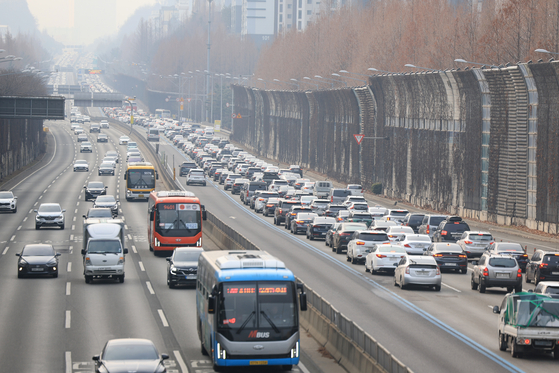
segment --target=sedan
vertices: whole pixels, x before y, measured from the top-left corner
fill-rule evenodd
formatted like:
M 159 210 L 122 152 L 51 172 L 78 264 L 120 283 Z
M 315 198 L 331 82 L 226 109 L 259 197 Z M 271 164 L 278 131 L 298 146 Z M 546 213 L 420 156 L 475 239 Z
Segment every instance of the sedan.
M 16 213 L 17 211 L 17 197 L 13 195 L 14 194 L 10 191 L 0 191 L 0 211 L 11 211 L 12 213 Z
M 405 234 L 413 234 L 414 232 L 412 228 L 408 226 L 391 226 L 386 229 L 386 232 L 391 242 L 393 242 L 400 238 Z
M 291 219 L 291 225 L 290 230 L 293 234 L 297 234 L 301 231 L 307 231 L 307 225 L 311 224 L 318 215 L 314 213 L 310 212 L 299 212 L 294 219 Z
M 94 203 L 93 207 L 96 208 L 110 208 L 113 215 L 113 216 L 117 216 L 118 214 L 118 202 L 113 195 L 102 195 L 97 197 Z
M 307 230 L 306 235 L 308 239 L 313 240 L 317 238 L 326 238 L 326 235 L 329 229 L 336 223 L 335 218 L 327 217 L 321 217 L 319 216 L 314 219 L 312 223 L 307 226 Z
M 108 156 L 103 158 L 102 163 L 109 163 L 114 167 L 112 168 L 116 168 L 116 158 L 111 156 Z
M 463 274 L 467 274 L 467 267 L 468 263 L 467 256 L 460 246 L 454 243 L 433 243 L 424 253 L 425 256 L 432 256 L 436 261 L 439 268 L 446 270 L 452 270 Z
M 177 285 L 195 285 L 197 277 L 198 260 L 200 255 L 204 250 L 200 247 L 178 247 L 173 251 L 173 255 L 167 258 L 168 265 L 167 268 L 167 284 L 169 288 L 173 288 Z
M 114 168 L 112 163 L 106 162 L 104 162 L 99 166 L 98 173 L 99 176 L 104 175 L 110 175 L 114 176 L 115 174 L 115 168 Z
M 103 184 L 105 183 L 98 181 L 91 181 L 93 182 L 89 182 L 87 186 L 84 186 L 85 192 L 85 201 L 87 201 L 91 199 L 94 200 L 100 195 L 106 194 L 106 189 L 109 188 Z
M 105 134 L 99 134 L 97 140 L 97 142 L 108 142 L 108 136 Z
M 88 138 L 86 134 L 79 134 L 77 138 L 78 143 L 79 142 L 83 142 L 88 141 Z
M 105 157 L 114 157 L 116 159 L 116 163 L 119 163 L 119 153 L 116 151 L 107 151 L 105 155 Z
M 394 241 L 394 243 L 403 247 L 409 255 L 422 255 L 432 243 L 430 236 L 425 234 L 411 234 L 407 233 L 402 236 Z
M 521 244 L 517 243 L 503 242 L 493 242 L 488 246 L 487 251 L 496 254 L 510 255 L 516 259 L 519 265 L 523 272 L 526 272 L 526 267 L 529 261 L 529 258 Z
M 79 171 L 84 171 L 88 172 L 89 170 L 89 165 L 87 161 L 85 160 L 76 160 L 74 164 L 73 169 L 74 172 Z
M 130 140 L 128 136 L 121 136 L 119 139 L 119 145 L 127 145 Z
M 389 244 L 390 242 L 385 232 L 379 231 L 361 230 L 359 231 L 355 231 L 351 237 L 347 247 L 347 261 L 349 261 L 353 264 L 360 263 L 364 263 L 366 255 L 370 252 L 372 248 L 378 244 Z
M 139 373 L 143 372 L 158 373 L 162 373 L 166 371 L 164 361 L 170 357 L 166 354 L 159 354 L 155 346 L 152 341 L 146 339 L 128 338 L 110 340 L 106 343 L 100 355 L 96 355 L 92 357 L 95 367 L 95 372 L 103 373 L 114 372 L 135 372 Z
M 404 289 L 411 285 L 419 285 L 431 287 L 436 291 L 440 291 L 441 289 L 442 278 L 440 270 L 434 257 L 430 256 L 409 256 L 405 255 L 399 262 L 394 272 L 394 285 Z
M 86 152 L 92 152 L 92 144 L 90 142 L 86 141 L 87 142 L 82 142 L 82 144 L 80 146 L 80 151 L 81 153 Z
M 59 262 L 58 258 L 61 254 L 55 251 L 52 245 L 48 244 L 29 244 L 24 246 L 23 250 L 15 255 L 19 257 L 18 264 L 18 279 L 28 275 L 51 275 L 55 278 L 58 277 L 58 266 Z
M 394 272 L 402 258 L 403 258 L 407 255 L 405 250 L 401 246 L 390 244 L 375 244 L 365 258 L 365 271 L 374 274 L 382 271 L 389 272 Z
M 468 257 L 480 257 L 485 251 L 489 245 L 493 243 L 493 238 L 491 232 L 473 231 L 465 231 L 457 242 L 458 245 L 460 245 Z
M 269 198 L 262 209 L 262 214 L 267 217 L 268 216 L 272 215 L 273 216 L 277 207 L 279 203 L 279 198 Z

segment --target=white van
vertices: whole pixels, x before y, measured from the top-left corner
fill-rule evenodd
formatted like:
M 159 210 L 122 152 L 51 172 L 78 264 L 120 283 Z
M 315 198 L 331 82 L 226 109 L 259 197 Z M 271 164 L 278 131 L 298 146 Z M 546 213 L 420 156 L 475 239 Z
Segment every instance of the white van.
M 315 184 L 314 190 L 313 192 L 314 196 L 315 196 L 319 198 L 328 198 L 330 193 L 330 191 L 333 187 L 333 183 L 330 181 L 317 181 Z
M 214 134 L 214 128 L 212 127 L 207 127 L 206 129 L 205 127 L 204 134 L 206 136 L 212 136 L 213 138 Z
M 154 141 L 158 142 L 160 138 L 160 133 L 158 128 L 150 128 L 148 131 L 148 141 Z
M 125 256 L 128 252 L 128 249 L 124 248 L 124 222 L 106 219 L 112 223 L 101 223 L 85 225 L 84 230 L 84 238 L 85 246 L 82 250 L 85 282 L 89 283 L 95 278 L 109 278 L 124 282 L 125 273 L 124 269 L 125 263 Z

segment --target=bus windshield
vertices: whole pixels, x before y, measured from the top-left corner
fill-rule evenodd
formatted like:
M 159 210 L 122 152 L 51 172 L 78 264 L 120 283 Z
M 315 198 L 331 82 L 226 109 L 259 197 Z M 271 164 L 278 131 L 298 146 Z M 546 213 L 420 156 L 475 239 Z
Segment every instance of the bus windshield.
M 155 220 L 155 231 L 163 236 L 170 237 L 192 237 L 197 235 L 201 230 L 201 220 L 200 205 L 192 203 L 183 204 L 177 203 L 159 203 L 157 206 L 157 210 Z
M 129 169 L 128 172 L 127 183 L 127 187 L 131 189 L 151 189 L 155 188 L 155 174 L 154 170 L 150 169 Z
M 218 306 L 218 328 L 233 330 L 238 334 L 244 331 L 250 332 L 255 329 L 272 329 L 278 333 L 280 328 L 292 328 L 297 326 L 297 305 L 293 283 L 289 282 L 244 282 L 240 283 L 221 283 L 222 288 L 220 292 Z

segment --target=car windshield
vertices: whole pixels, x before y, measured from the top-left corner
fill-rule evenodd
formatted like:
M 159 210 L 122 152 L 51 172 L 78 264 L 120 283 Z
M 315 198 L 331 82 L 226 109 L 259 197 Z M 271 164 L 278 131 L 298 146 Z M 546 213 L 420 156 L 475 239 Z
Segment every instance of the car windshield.
M 517 264 L 516 260 L 512 258 L 490 258 L 489 263 L 489 265 L 495 267 L 514 268 Z
M 201 251 L 176 251 L 174 255 L 174 261 L 179 262 L 198 262 L 199 257 L 201 253 Z
M 107 152 L 105 156 L 108 157 L 114 157 L 118 156 L 118 153 L 115 151 L 111 151 Z
M 96 202 L 116 202 L 115 198 L 113 196 L 107 195 L 109 196 L 101 196 L 97 197 Z
M 85 160 L 76 160 L 75 164 L 87 164 L 87 161 Z
M 104 186 L 103 182 L 91 182 L 88 184 L 88 188 L 104 188 Z
M 23 248 L 22 256 L 53 256 L 56 254 L 55 253 L 54 249 L 50 246 L 27 246 Z
M 101 164 L 100 167 L 101 168 L 111 168 L 111 169 L 113 168 L 111 163 L 109 163 L 105 162 Z
M 364 241 L 387 241 L 389 240 L 387 234 L 364 233 L 360 233 L 358 239 Z
M 510 243 L 512 244 L 508 244 L 504 243 L 506 244 L 499 244 L 497 248 L 497 251 L 501 252 L 503 251 L 507 251 L 524 252 L 524 250 L 520 244 Z
M 42 213 L 48 212 L 46 213 L 55 212 L 61 212 L 61 209 L 59 205 L 41 205 L 38 211 Z
M 104 351 L 102 359 L 107 361 L 122 360 L 155 360 L 159 359 L 157 351 L 153 345 L 149 344 L 114 344 L 107 347 Z
M 414 215 L 409 217 L 408 224 L 421 224 L 422 221 L 424 216 L 422 215 Z
M 0 192 L 0 199 L 9 199 L 13 198 L 13 196 L 12 192 Z
M 201 230 L 201 222 L 200 205 L 196 204 L 159 203 L 157 206 L 157 212 L 155 218 L 155 229 L 157 233 L 167 237 L 192 237 L 198 234 Z
M 407 241 L 411 241 L 416 242 L 414 241 L 427 242 L 431 242 L 431 240 L 429 236 L 407 236 L 406 239 Z
M 469 230 L 469 226 L 465 223 L 446 223 L 443 230 L 447 231 L 448 232 L 463 232 L 467 230 Z
M 545 294 L 559 294 L 559 287 L 555 287 L 549 286 L 545 289 Z
M 119 240 L 89 240 L 88 247 L 88 253 L 92 254 L 97 253 L 103 254 L 104 253 L 121 253 L 121 245 Z
M 90 209 L 87 216 L 89 217 L 87 218 L 112 218 L 112 214 L 111 210 L 107 208 L 108 209 L 102 208 L 104 209 Z
M 443 216 L 439 216 L 441 217 L 431 217 L 429 223 L 429 225 L 438 225 L 446 218 Z
M 443 244 L 444 245 L 439 245 L 435 246 L 435 252 L 461 252 L 463 251 L 461 247 L 459 245 L 455 244 L 451 244 L 447 245 Z

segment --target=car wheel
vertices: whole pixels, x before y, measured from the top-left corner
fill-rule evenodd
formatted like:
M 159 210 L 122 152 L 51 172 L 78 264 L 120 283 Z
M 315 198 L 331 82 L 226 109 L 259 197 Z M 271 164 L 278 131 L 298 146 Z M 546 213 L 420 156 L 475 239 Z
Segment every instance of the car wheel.
M 371 266 L 370 270 L 373 275 L 379 274 L 378 273 L 377 269 L 376 271 L 373 264 L 371 264 Z
M 13 213 L 17 213 L 17 206 L 13 211 Z
M 175 284 L 173 282 L 169 281 L 168 283 L 168 287 L 171 289 L 175 288 Z
M 293 367 L 292 365 L 282 365 L 281 368 L 281 370 L 286 371 L 291 371 Z
M 467 274 L 468 270 L 467 272 L 467 268 L 462 269 L 460 270 L 461 274 Z
M 403 290 L 407 288 L 407 285 L 405 285 L 402 278 L 400 278 L 400 288 Z
M 88 284 L 92 282 L 92 276 L 90 276 L 86 275 L 85 278 L 85 283 Z
M 393 283 L 393 284 L 396 288 L 398 285 L 397 281 L 396 280 L 396 276 L 394 276 Z
M 528 270 L 525 275 L 525 282 L 527 283 L 531 283 L 531 279 L 530 281 L 528 274 Z
M 368 268 L 366 262 L 365 264 L 365 272 L 370 272 L 370 269 Z
M 24 278 L 24 277 L 23 273 L 19 272 L 18 273 L 18 278 Z
M 201 354 L 205 356 L 208 356 L 208 353 L 203 344 L 201 344 Z
M 309 240 L 312 240 L 310 241 L 314 240 L 314 236 L 312 234 L 308 236 Z
M 65 225 L 63 224 L 60 226 L 61 230 L 64 230 L 65 229 Z
M 505 335 L 500 332 L 499 333 L 498 338 L 498 342 L 499 350 L 502 351 L 506 351 L 507 347 L 507 342 L 505 336 Z
M 520 353 L 518 351 L 518 346 L 513 337 L 511 345 L 511 356 L 514 358 L 518 358 L 520 357 Z
M 435 285 L 434 287 L 434 291 L 440 292 L 441 288 L 441 286 L 439 285 Z
M 512 293 L 512 292 L 514 289 L 514 287 L 507 287 L 507 293 Z
M 53 276 L 52 274 L 53 278 L 58 278 L 58 272 L 54 273 Z
M 486 285 L 481 282 L 481 278 L 480 281 L 478 289 L 480 293 L 485 293 L 486 291 Z
M 348 256 L 350 255 L 346 255 L 346 261 L 350 262 L 352 259 Z
M 336 248 L 336 254 L 342 254 L 342 250 L 341 245 L 338 245 Z
M 559 345 L 555 347 L 553 354 L 553 356 L 555 360 L 559 360 Z
M 36 224 L 35 227 L 36 230 L 39 230 L 40 229 L 40 225 Z
M 474 276 L 472 273 L 471 280 L 471 288 L 472 290 L 476 290 L 478 289 L 478 285 L 479 284 L 475 283 L 474 279 Z
M 118 278 L 118 281 L 121 283 L 123 283 L 125 279 L 124 275 L 120 275 Z
M 514 289 L 516 293 L 519 293 L 523 291 L 522 286 L 520 283 L 519 285 L 517 285 Z
M 539 272 L 536 272 L 534 276 L 534 284 L 537 285 L 539 284 L 540 280 L 540 276 Z
M 356 258 L 352 258 L 351 261 L 352 264 L 357 264 L 357 259 Z

